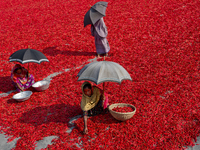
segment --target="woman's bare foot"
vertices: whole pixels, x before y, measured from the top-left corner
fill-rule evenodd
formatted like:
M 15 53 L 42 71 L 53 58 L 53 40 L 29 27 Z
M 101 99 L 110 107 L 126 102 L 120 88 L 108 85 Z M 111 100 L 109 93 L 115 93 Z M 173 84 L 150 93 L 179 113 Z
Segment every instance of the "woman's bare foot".
M 97 54 L 97 58 L 101 58 L 100 54 Z

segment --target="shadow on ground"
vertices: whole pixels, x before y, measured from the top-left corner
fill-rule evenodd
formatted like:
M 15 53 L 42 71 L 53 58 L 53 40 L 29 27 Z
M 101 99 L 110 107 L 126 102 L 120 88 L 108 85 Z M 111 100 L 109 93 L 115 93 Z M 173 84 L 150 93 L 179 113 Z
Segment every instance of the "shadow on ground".
M 51 123 L 49 122 L 54 122 L 59 123 L 59 122 L 68 124 L 70 118 L 71 118 L 77 115 L 80 115 L 80 107 L 78 106 L 74 106 L 66 104 L 56 104 L 54 105 L 37 107 L 32 109 L 31 110 L 24 113 L 22 115 L 19 119 L 19 122 L 30 124 L 35 125 L 33 126 L 38 126 L 44 124 Z
M 64 51 L 57 49 L 57 46 L 53 46 L 55 47 L 48 47 L 44 49 L 43 48 L 43 53 L 47 55 L 54 56 L 59 55 L 57 54 L 61 54 L 71 56 L 94 56 L 97 54 L 94 52 L 87 52 L 75 51 L 77 50 L 73 51 Z
M 111 112 L 106 112 L 108 113 L 103 113 L 99 115 L 89 117 L 90 120 L 95 123 L 112 124 L 115 123 L 120 123 L 122 122 L 117 120 L 109 113 Z
M 0 77 L 0 92 L 7 92 L 13 90 L 15 90 L 15 88 L 13 84 L 12 83 L 11 77 L 10 76 L 6 76 L 4 77 Z

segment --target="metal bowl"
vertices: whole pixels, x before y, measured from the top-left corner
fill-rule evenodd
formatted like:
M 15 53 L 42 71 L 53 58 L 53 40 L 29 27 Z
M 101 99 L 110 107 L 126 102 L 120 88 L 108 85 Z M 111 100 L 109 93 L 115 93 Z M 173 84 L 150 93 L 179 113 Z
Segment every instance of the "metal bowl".
M 24 101 L 29 99 L 32 94 L 32 91 L 24 91 L 19 93 L 18 93 L 14 95 L 13 94 L 13 99 L 15 99 L 17 101 Z
M 50 83 L 51 82 L 47 80 L 44 80 L 36 82 L 31 86 L 34 88 L 38 91 L 43 91 L 49 88 Z

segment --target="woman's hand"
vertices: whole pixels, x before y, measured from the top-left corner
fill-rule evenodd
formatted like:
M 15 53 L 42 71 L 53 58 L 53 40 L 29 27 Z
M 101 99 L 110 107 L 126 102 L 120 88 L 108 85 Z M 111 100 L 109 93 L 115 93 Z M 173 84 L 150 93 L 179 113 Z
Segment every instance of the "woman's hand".
M 25 90 L 22 88 L 19 89 L 23 92 Z
M 84 123 L 84 128 L 83 132 L 84 134 L 88 134 L 87 121 L 87 111 L 84 111 L 83 117 Z
M 23 92 L 24 91 L 23 88 L 20 87 L 18 83 L 16 83 L 18 88 Z
M 86 134 L 88 134 L 88 130 L 86 126 L 86 129 L 85 127 L 83 133 Z

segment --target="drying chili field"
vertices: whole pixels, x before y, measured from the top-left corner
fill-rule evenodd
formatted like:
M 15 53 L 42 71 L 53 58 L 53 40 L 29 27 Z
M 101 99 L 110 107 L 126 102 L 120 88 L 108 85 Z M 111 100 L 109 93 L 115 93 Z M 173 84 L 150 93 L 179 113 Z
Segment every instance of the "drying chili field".
M 199 135 L 200 131 L 200 53 L 199 45 L 200 29 L 200 2 L 196 0 L 119 0 L 109 0 L 104 20 L 109 32 L 107 38 L 111 48 L 110 55 L 106 60 L 116 62 L 123 66 L 130 74 L 133 81 L 123 81 L 120 85 L 116 83 L 106 83 L 106 92 L 109 96 L 109 104 L 121 102 L 133 104 L 136 108 L 136 114 L 129 120 L 125 122 L 120 122 L 114 119 L 109 113 L 89 118 L 88 123 L 89 135 L 83 135 L 83 120 L 80 116 L 82 112 L 80 106 L 82 94 L 81 87 L 82 82 L 77 81 L 77 75 L 82 67 L 95 57 L 95 48 L 94 39 L 91 35 L 90 26 L 83 27 L 84 15 L 97 0 L 14 0 L 2 0 L 0 4 L 0 107 L 0 131 L 8 137 L 8 143 L 16 139 L 15 150 L 32 150 L 36 149 L 38 141 L 50 136 L 56 136 L 45 149 L 54 150 L 77 149 L 119 149 L 150 150 L 182 150 L 184 146 L 192 146 Z M 30 73 L 34 75 L 36 81 L 42 80 L 53 74 L 58 73 L 51 78 L 50 88 L 42 92 L 34 92 L 28 101 L 18 103 L 11 98 L 16 93 L 11 81 L 10 76 L 11 70 L 15 63 L 8 62 L 9 57 L 13 52 L 29 47 L 40 51 L 51 61 L 39 64 L 29 63 Z M 78 116 L 72 123 L 71 118 Z M 29 66 L 24 63 L 24 67 Z M 102 88 L 101 84 L 97 86 Z

